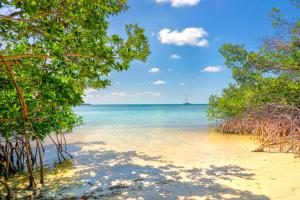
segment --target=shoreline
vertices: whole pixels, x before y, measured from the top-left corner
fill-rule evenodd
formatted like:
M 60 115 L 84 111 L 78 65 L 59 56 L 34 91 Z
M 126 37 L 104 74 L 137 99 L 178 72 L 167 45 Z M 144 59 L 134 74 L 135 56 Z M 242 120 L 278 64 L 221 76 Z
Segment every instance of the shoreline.
M 46 175 L 47 184 L 44 188 L 45 193 L 54 193 L 56 198 L 71 197 L 91 194 L 95 197 L 108 197 L 121 199 L 142 197 L 146 199 L 161 198 L 160 194 L 170 199 L 205 199 L 209 197 L 216 199 L 246 198 L 251 199 L 296 199 L 300 197 L 300 187 L 297 180 L 300 180 L 300 174 L 294 173 L 300 168 L 300 161 L 291 154 L 282 153 L 252 152 L 259 144 L 248 136 L 232 135 L 226 135 L 212 132 L 208 133 L 194 130 L 181 130 L 144 128 L 129 132 L 127 129 L 105 130 L 94 131 L 81 129 L 73 134 L 66 135 L 74 159 L 72 165 L 63 166 Z

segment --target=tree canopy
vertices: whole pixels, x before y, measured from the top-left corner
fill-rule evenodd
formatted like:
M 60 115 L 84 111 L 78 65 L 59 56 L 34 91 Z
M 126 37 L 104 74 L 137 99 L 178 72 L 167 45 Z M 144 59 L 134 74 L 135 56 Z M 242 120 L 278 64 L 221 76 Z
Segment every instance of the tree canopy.
M 2 62 L 0 74 L 1 83 L 0 104 L 1 109 L 0 113 L 1 125 L 0 131 L 5 136 L 10 136 L 17 130 L 18 122 L 21 117 L 20 106 L 12 81 L 4 67 L 4 63 L 11 65 L 15 77 L 23 92 L 28 107 L 29 115 L 38 133 L 43 137 L 52 131 L 60 131 L 73 126 L 77 120 L 70 107 L 83 103 L 82 96 L 85 88 L 90 87 L 98 89 L 109 86 L 108 74 L 113 70 L 120 71 L 128 69 L 130 62 L 135 59 L 145 61 L 150 52 L 148 42 L 143 30 L 135 24 L 126 26 L 127 39 L 123 39 L 117 34 L 108 35 L 107 30 L 109 26 L 108 17 L 127 11 L 126 1 L 112 0 L 98 0 L 92 1 L 80 0 L 76 1 L 46 0 L 37 1 L 29 0 L 23 1 L 1 1 L 0 29 L 1 47 L 0 51 Z
M 273 26 L 277 33 L 273 36 L 264 38 L 262 48 L 258 51 L 247 51 L 243 45 L 225 44 L 220 48 L 220 53 L 225 57 L 225 65 L 232 70 L 232 76 L 235 82 L 230 84 L 228 88 L 224 89 L 221 96 L 213 95 L 210 97 L 208 115 L 210 118 L 221 119 L 241 115 L 248 110 L 270 103 L 277 103 L 297 106 L 300 107 L 300 40 L 299 36 L 300 32 L 300 19 L 294 19 L 290 20 L 285 18 L 278 9 L 274 8 L 271 14 L 273 18 Z
M 8 139 L 15 138 L 16 144 L 20 137 L 26 145 L 19 150 L 28 158 L 32 158 L 32 151 L 29 140 L 36 141 L 38 149 L 41 141 L 48 135 L 52 133 L 60 134 L 66 131 L 70 131 L 81 120 L 73 113 L 72 108 L 83 103 L 84 89 L 89 88 L 101 89 L 110 85 L 109 75 L 112 70 L 119 71 L 127 70 L 133 60 L 145 61 L 150 53 L 148 41 L 144 30 L 136 24 L 129 24 L 125 26 L 125 39 L 117 34 L 108 34 L 109 18 L 120 14 L 128 9 L 127 0 L 37 0 L 0 0 L 0 7 L 0 140 L 4 138 L 7 145 Z M 20 168 L 20 162 L 11 163 L 5 154 L 10 152 L 13 157 L 19 152 L 11 145 L 12 150 L 0 154 L 1 159 L 8 163 L 0 167 L 0 174 Z M 33 186 L 32 159 L 27 159 L 27 167 L 30 174 L 30 185 Z M 42 157 L 41 151 L 38 157 Z

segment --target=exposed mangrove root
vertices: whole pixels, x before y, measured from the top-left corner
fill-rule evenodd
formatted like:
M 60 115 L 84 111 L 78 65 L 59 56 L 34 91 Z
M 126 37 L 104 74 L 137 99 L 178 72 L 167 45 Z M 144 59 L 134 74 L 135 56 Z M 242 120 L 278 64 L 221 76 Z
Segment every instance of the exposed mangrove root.
M 18 97 L 20 102 L 21 108 L 24 124 L 24 130 L 23 134 L 25 142 L 25 150 L 28 159 L 26 159 L 27 165 L 27 169 L 29 177 L 29 185 L 30 187 L 34 187 L 35 185 L 33 174 L 32 164 L 31 158 L 31 150 L 29 137 L 27 132 L 26 123 L 29 122 L 28 108 L 23 94 L 15 77 L 13 72 L 13 68 L 9 65 L 8 64 L 4 64 L 5 67 L 8 73 L 8 74 L 12 81 Z M 1 60 L 4 61 L 3 56 L 0 56 Z
M 1 184 L 5 187 L 6 191 L 5 199 L 7 200 L 11 199 L 11 193 L 9 185 L 4 181 L 0 180 L 0 184 Z M 0 197 L 1 199 L 1 195 Z
M 43 145 L 32 124 L 29 114 L 27 105 L 22 91 L 18 83 L 11 65 L 16 63 L 6 63 L 2 55 L 0 55 L 0 59 L 6 70 L 8 75 L 13 83 L 15 89 L 20 103 L 22 115 L 21 121 L 23 126 L 23 130 L 18 130 L 14 135 L 8 138 L 6 137 L 0 132 L 0 177 L 3 176 L 5 180 L 18 172 L 22 172 L 26 171 L 28 175 L 29 181 L 29 187 L 35 188 L 36 185 L 33 174 L 33 170 L 35 166 L 40 168 L 40 183 L 43 184 L 44 180 Z M 57 142 L 53 141 L 57 148 L 59 163 L 66 159 L 64 155 L 65 154 L 72 158 L 72 156 L 66 152 L 66 142 L 64 137 L 62 133 L 56 134 Z M 35 147 L 33 148 L 32 146 L 35 142 Z M 8 119 L 1 119 L 4 120 L 10 120 Z M 60 138 L 59 140 L 58 135 Z
M 61 163 L 65 160 L 67 159 L 66 156 L 66 154 L 69 158 L 73 158 L 72 155 L 67 152 L 66 145 L 67 147 L 66 142 L 66 140 L 63 134 L 55 134 L 56 141 L 54 138 L 49 135 L 49 137 L 52 141 L 56 147 L 57 151 L 57 156 L 59 163 Z
M 31 164 L 31 169 L 39 169 L 40 177 L 40 181 L 42 185 L 44 181 L 44 163 L 41 161 L 43 160 L 44 148 L 41 141 L 37 138 L 32 138 L 31 141 L 26 140 L 23 134 L 19 134 L 7 139 L 0 136 L 0 189 L 3 185 L 6 192 L 6 197 L 2 196 L 2 198 L 11 199 L 11 194 L 9 185 L 6 182 L 16 174 L 21 172 L 30 173 L 28 170 L 28 164 Z M 55 136 L 59 139 L 53 142 L 56 148 L 57 153 L 59 156 L 59 161 L 60 163 L 67 159 L 72 158 L 72 157 L 66 150 L 66 143 L 63 134 L 59 134 Z M 33 179 L 31 180 L 29 179 L 29 187 L 34 188 L 36 187 L 36 183 L 32 174 Z M 32 176 L 27 176 L 29 178 Z M 1 194 L 0 197 L 1 200 Z
M 224 123 L 217 127 L 217 131 L 222 133 L 245 134 L 251 134 L 253 138 L 258 139 L 261 143 L 259 147 L 254 151 L 258 152 L 265 151 L 266 147 L 269 151 L 273 150 L 281 152 L 291 152 L 300 155 L 300 109 L 294 106 L 288 105 L 268 104 L 257 109 L 247 112 L 242 116 L 238 117 L 234 117 L 226 120 Z

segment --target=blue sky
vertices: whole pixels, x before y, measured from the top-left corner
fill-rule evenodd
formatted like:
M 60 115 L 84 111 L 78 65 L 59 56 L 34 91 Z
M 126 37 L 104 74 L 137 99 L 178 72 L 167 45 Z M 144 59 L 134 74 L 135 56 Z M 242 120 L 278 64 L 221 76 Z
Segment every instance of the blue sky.
M 244 44 L 249 51 L 259 49 L 261 37 L 274 34 L 269 14 L 273 6 L 279 8 L 286 14 L 291 16 L 300 15 L 288 0 L 128 0 L 129 10 L 125 13 L 110 19 L 111 25 L 109 29 L 109 34 L 116 33 L 124 36 L 124 24 L 136 23 L 145 30 L 150 42 L 151 54 L 146 63 L 138 62 L 132 62 L 129 70 L 124 72 L 112 72 L 110 76 L 113 84 L 108 89 L 97 91 L 90 89 L 86 91 L 85 101 L 94 104 L 141 104 L 162 103 L 171 104 L 182 103 L 186 93 L 191 103 L 207 103 L 210 95 L 215 94 L 221 94 L 222 89 L 232 82 L 230 70 L 224 64 L 224 60 L 217 50 L 224 43 Z

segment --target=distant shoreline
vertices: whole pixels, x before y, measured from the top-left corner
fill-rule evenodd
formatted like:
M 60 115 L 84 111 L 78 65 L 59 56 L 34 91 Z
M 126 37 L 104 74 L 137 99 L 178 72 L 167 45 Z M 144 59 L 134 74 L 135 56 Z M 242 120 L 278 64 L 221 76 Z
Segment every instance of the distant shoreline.
M 150 105 L 148 106 L 155 105 L 171 105 L 169 106 L 173 105 L 176 106 L 180 105 L 185 106 L 193 106 L 195 105 L 200 106 L 198 105 L 208 106 L 208 103 L 206 104 L 197 103 L 195 104 L 192 103 L 188 105 L 184 104 L 90 104 L 87 103 L 83 104 L 80 105 L 84 105 L 99 106 L 114 106 L 112 105 L 121 106 L 132 106 L 139 105 L 143 106 L 141 105 L 145 106 Z

